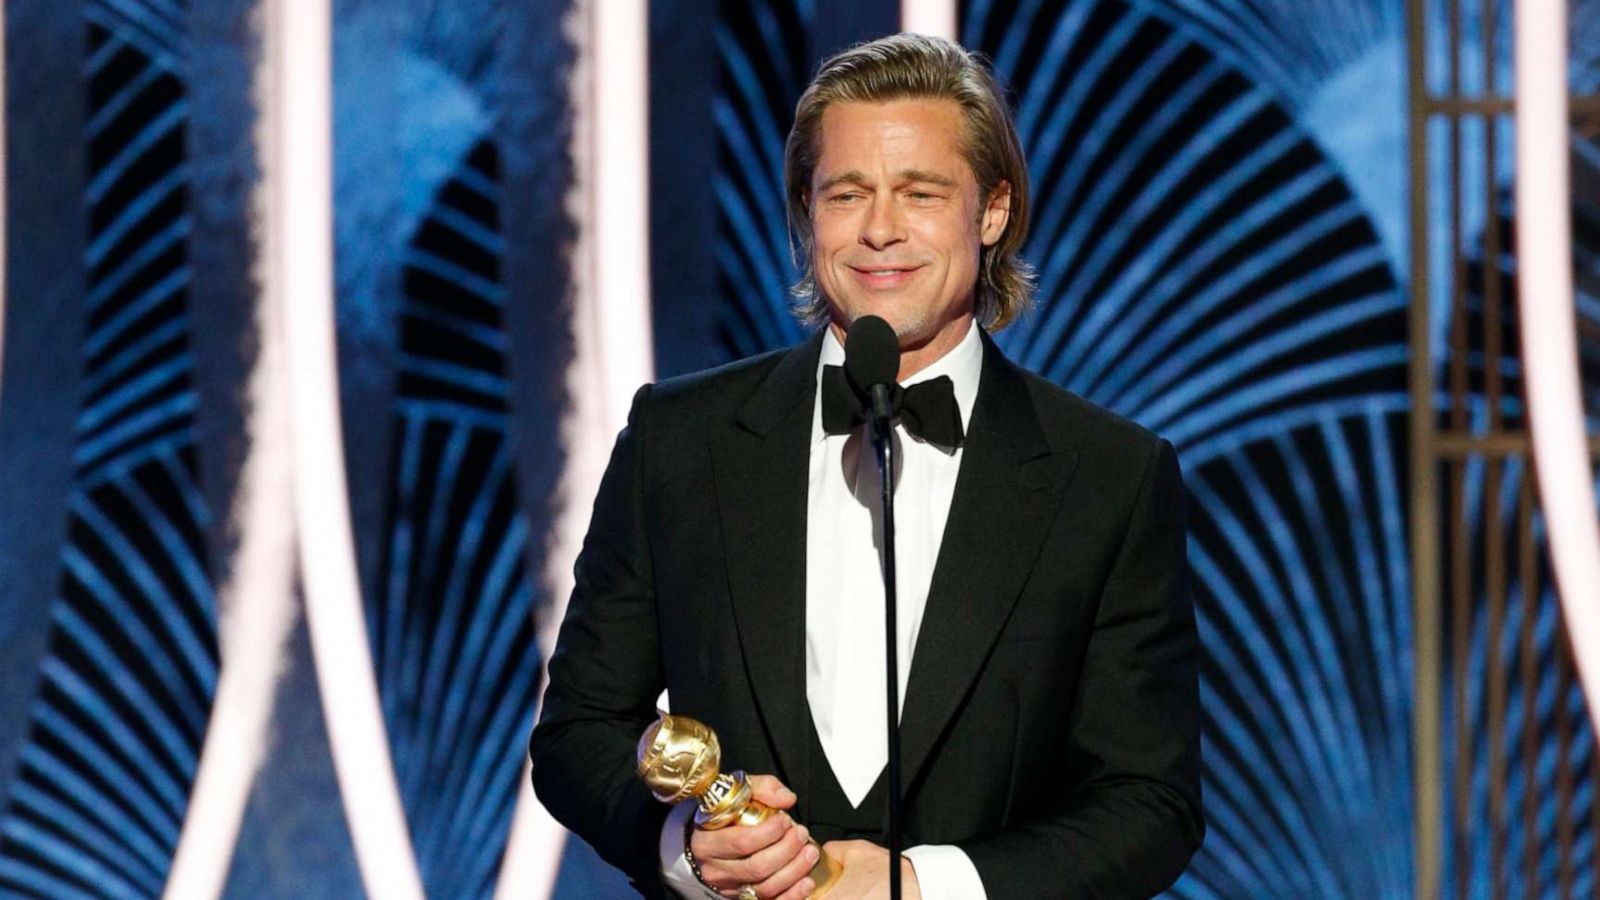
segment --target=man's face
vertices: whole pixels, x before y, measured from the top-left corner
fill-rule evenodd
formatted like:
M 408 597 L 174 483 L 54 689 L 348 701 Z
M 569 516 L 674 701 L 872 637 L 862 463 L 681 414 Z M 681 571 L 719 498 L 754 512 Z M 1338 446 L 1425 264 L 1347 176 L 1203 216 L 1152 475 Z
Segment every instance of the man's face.
M 962 116 L 957 102 L 941 99 L 911 99 L 880 103 L 839 103 L 828 106 L 821 119 L 820 154 L 810 187 L 816 278 L 827 302 L 831 321 L 842 330 L 862 315 L 879 315 L 899 334 L 902 349 L 951 349 L 965 333 L 972 316 L 981 247 L 995 243 L 1004 231 L 1010 190 L 1003 184 L 985 199 L 961 150 Z

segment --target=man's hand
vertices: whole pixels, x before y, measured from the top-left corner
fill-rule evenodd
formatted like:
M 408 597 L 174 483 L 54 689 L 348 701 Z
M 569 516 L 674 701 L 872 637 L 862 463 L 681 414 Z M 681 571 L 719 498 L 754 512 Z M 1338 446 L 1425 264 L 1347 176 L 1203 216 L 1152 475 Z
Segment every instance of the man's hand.
M 742 885 L 752 885 L 759 897 L 786 900 L 803 900 L 815 887 L 807 875 L 817 859 L 817 851 L 807 843 L 808 830 L 792 821 L 786 812 L 796 802 L 796 795 L 772 775 L 748 776 L 754 799 L 781 811 L 755 826 L 733 826 L 713 831 L 693 828 L 689 845 L 704 882 L 728 897 L 736 897 Z
M 842 878 L 827 896 L 828 900 L 856 900 L 860 898 L 876 900 L 889 897 L 889 854 L 887 849 L 865 840 L 830 841 L 823 847 L 843 868 Z M 914 868 L 909 859 L 901 858 L 902 885 L 902 900 L 920 900 L 921 896 Z

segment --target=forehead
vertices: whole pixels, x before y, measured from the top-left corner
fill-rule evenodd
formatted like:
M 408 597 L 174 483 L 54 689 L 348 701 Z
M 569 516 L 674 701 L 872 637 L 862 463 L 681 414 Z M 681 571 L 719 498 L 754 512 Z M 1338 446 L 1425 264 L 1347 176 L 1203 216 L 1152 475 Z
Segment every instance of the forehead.
M 831 104 L 824 110 L 821 121 L 819 155 L 815 177 L 827 178 L 832 171 L 872 166 L 874 162 L 919 168 L 935 167 L 953 177 L 969 174 L 962 149 L 963 119 L 959 104 L 949 99 L 916 98 L 881 102 L 847 102 Z

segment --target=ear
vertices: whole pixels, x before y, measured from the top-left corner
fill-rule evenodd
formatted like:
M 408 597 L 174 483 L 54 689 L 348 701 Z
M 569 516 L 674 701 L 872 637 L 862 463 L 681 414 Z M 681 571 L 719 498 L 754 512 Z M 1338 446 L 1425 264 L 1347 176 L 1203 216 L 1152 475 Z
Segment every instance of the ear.
M 989 194 L 980 219 L 980 241 L 985 246 L 993 246 L 1001 237 L 1009 220 L 1011 205 L 1011 187 L 1008 181 L 1001 180 Z

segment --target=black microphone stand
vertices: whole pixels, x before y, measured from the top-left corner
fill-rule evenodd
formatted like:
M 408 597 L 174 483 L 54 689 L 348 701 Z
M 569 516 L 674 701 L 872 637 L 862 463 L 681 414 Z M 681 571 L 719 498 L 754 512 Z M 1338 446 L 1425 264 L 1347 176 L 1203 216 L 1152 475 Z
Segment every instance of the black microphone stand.
M 880 474 L 883 538 L 883 571 L 885 601 L 888 763 L 888 835 L 890 899 L 902 900 L 901 860 L 902 856 L 901 763 L 897 645 L 897 603 L 894 508 L 895 476 L 895 454 L 893 436 L 893 405 L 890 384 L 875 384 L 869 390 L 871 421 L 871 435 Z

